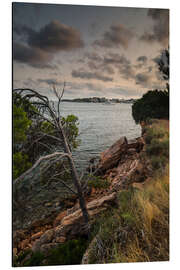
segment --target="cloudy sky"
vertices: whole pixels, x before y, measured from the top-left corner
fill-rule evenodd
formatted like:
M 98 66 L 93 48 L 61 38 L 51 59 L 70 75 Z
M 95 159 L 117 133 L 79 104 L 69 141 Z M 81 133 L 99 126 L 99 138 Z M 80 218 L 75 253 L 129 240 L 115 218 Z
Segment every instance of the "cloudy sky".
M 162 78 L 157 66 L 157 60 L 162 50 L 168 47 L 169 41 L 169 11 L 165 9 L 132 8 L 118 7 L 104 7 L 38 4 L 18 3 L 13 3 L 13 87 L 18 88 L 23 87 L 36 89 L 42 93 L 50 95 L 53 83 L 60 90 L 65 80 L 66 84 L 65 98 L 90 97 L 95 96 L 113 98 L 137 98 L 150 89 L 161 89 L 165 87 L 165 83 Z

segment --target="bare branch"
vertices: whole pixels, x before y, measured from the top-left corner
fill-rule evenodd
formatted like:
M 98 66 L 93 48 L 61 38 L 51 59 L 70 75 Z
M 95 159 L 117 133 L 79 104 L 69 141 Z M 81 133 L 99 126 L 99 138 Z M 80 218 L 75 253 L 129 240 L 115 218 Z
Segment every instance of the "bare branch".
M 64 156 L 70 157 L 70 155 L 66 153 L 60 152 L 55 152 L 55 153 L 44 156 L 39 158 L 31 168 L 25 172 L 20 176 L 16 179 L 15 179 L 13 183 L 15 184 L 21 180 L 28 174 L 29 174 L 43 161 L 48 159 L 53 158 L 56 156 L 60 155 L 60 158 L 66 157 Z
M 72 189 L 71 188 L 71 187 L 66 184 L 63 180 L 55 177 L 50 178 L 53 180 L 54 178 L 54 180 L 58 180 L 70 191 L 74 194 L 77 195 L 77 193 Z

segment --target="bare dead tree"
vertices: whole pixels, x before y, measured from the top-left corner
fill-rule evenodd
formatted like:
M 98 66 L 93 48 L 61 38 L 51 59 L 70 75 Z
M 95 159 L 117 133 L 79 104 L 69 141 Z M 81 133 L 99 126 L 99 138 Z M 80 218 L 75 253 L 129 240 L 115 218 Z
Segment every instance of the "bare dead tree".
M 65 81 L 62 91 L 59 92 L 53 84 L 53 92 L 57 99 L 57 107 L 55 108 L 54 104 L 49 100 L 47 96 L 42 95 L 35 90 L 26 88 L 20 89 L 14 89 L 13 92 L 18 94 L 19 93 L 33 105 L 37 108 L 34 113 L 42 119 L 46 121 L 52 125 L 55 131 L 55 135 L 51 135 L 41 132 L 39 139 L 40 138 L 45 137 L 53 139 L 59 144 L 61 150 L 62 145 L 64 152 L 60 151 L 56 151 L 56 152 L 39 158 L 31 168 L 15 180 L 14 183 L 15 184 L 20 181 L 24 178 L 26 174 L 28 174 L 34 170 L 43 160 L 51 161 L 55 159 L 56 161 L 66 157 L 69 163 L 72 179 L 77 192 L 77 194 L 85 223 L 87 224 L 87 228 L 89 232 L 89 217 L 83 192 L 79 177 L 75 166 L 71 151 L 70 146 L 63 127 L 61 114 L 60 109 L 61 100 L 63 96 L 65 89 Z M 59 174 L 52 177 L 58 178 L 71 192 L 74 192 L 63 180 L 59 178 Z

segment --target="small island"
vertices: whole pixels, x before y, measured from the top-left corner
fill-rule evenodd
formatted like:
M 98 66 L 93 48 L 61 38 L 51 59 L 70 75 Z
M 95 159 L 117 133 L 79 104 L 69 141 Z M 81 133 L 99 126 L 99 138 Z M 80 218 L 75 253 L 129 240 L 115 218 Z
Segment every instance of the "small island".
M 116 103 L 128 103 L 132 104 L 137 100 L 132 98 L 130 99 L 123 99 L 113 98 L 109 99 L 104 97 L 90 97 L 88 98 L 82 98 L 68 99 L 64 99 L 61 101 L 66 102 L 74 102 L 91 103 L 103 103 L 107 104 Z

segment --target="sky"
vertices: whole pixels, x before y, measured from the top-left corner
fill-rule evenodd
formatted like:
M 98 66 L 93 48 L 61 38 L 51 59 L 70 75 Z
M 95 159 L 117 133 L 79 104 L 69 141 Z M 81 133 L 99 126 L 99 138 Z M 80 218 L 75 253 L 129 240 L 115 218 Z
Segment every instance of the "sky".
M 64 81 L 66 84 L 64 98 L 102 97 L 111 98 L 139 98 L 149 90 L 158 89 L 164 89 L 166 83 L 159 72 L 157 63 L 163 49 L 168 48 L 169 42 L 169 10 L 165 9 L 113 7 L 49 4 L 21 3 L 13 3 L 13 88 L 31 88 L 37 90 L 41 93 L 49 96 L 53 99 L 52 90 L 54 84 L 58 91 L 62 91 Z

